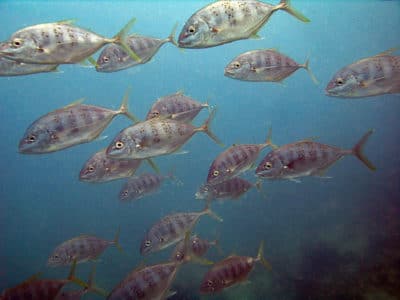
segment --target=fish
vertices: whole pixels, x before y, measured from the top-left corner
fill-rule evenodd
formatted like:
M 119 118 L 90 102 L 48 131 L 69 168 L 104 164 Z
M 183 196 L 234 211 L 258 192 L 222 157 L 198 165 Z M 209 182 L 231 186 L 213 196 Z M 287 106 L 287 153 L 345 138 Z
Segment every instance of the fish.
M 186 233 L 192 229 L 202 215 L 207 214 L 221 222 L 223 220 L 219 217 L 206 206 L 206 208 L 199 212 L 190 212 L 176 213 L 165 216 L 150 227 L 142 240 L 140 247 L 140 251 L 141 255 L 146 255 L 166 248 L 184 239 Z
M 157 300 L 166 299 L 175 293 L 169 290 L 178 270 L 179 264 L 176 262 L 167 262 L 154 265 L 137 268 L 130 272 L 121 283 L 116 286 L 107 297 L 107 300 L 131 300 L 135 299 L 148 300 Z
M 120 249 L 119 240 L 119 229 L 113 241 L 111 241 L 102 239 L 92 235 L 81 235 L 65 241 L 56 247 L 48 258 L 47 265 L 51 267 L 56 267 L 70 265 L 75 261 L 79 263 L 97 259 L 109 246 L 113 245 Z
M 169 154 L 175 152 L 193 136 L 196 132 L 204 132 L 219 145 L 221 143 L 218 138 L 210 131 L 209 127 L 210 123 L 214 116 L 216 110 L 213 110 L 207 120 L 200 127 L 196 127 L 191 124 L 178 121 L 171 119 L 159 118 L 155 118 L 147 120 L 121 130 L 108 147 L 106 151 L 106 155 L 113 159 L 142 159 Z
M 276 5 L 270 4 L 255 0 L 244 0 L 240 1 L 220 0 L 207 5 L 196 12 L 187 20 L 178 38 L 178 45 L 182 48 L 203 48 L 212 47 L 243 39 L 247 39 L 256 36 L 261 27 L 267 22 L 272 14 L 279 10 L 283 10 L 292 15 L 303 22 L 310 22 L 310 20 L 290 6 L 290 1 L 286 0 L 282 0 Z
M 230 147 L 221 153 L 215 158 L 210 167 L 208 173 L 206 181 L 207 185 L 214 185 L 222 182 L 232 178 L 250 169 L 254 164 L 261 150 L 265 148 L 270 146 L 274 146 L 271 141 L 271 130 L 269 130 L 267 138 L 265 142 L 261 144 L 240 144 L 234 145 Z
M 136 200 L 153 193 L 157 191 L 160 187 L 163 181 L 169 178 L 173 178 L 173 174 L 165 175 L 156 174 L 148 173 L 144 173 L 137 176 L 135 176 L 128 179 L 121 189 L 119 194 L 119 198 L 121 201 Z
M 110 159 L 105 152 L 105 148 L 95 153 L 91 158 L 90 157 L 82 168 L 79 175 L 79 180 L 86 182 L 97 183 L 106 182 L 119 179 L 133 176 L 134 174 L 141 164 L 142 160 L 140 159 L 134 159 L 120 160 Z
M 260 189 L 260 183 L 258 182 L 254 184 L 246 180 L 239 177 L 235 177 L 216 184 L 203 184 L 195 194 L 196 199 L 203 199 L 209 201 L 215 199 L 222 199 L 226 198 L 237 199 L 240 197 L 253 187 Z
M 398 48 L 393 48 L 373 56 L 362 59 L 344 67 L 337 72 L 329 82 L 326 87 L 325 92 L 327 96 L 343 98 L 359 98 L 375 96 L 386 94 L 395 94 L 400 93 L 400 56 L 396 56 L 390 55 Z
M 326 170 L 338 160 L 347 155 L 354 155 L 371 170 L 376 170 L 376 168 L 367 158 L 362 151 L 365 144 L 370 136 L 374 131 L 369 129 L 362 137 L 352 149 L 345 149 L 320 143 L 310 140 L 305 140 L 299 141 L 282 146 L 268 153 L 257 167 L 255 172 L 258 177 L 265 179 L 287 179 L 296 181 L 296 178 L 307 176 L 323 176 Z
M 209 249 L 210 247 L 218 245 L 218 240 L 210 241 L 200 238 L 196 235 L 192 235 L 186 245 L 186 240 L 180 241 L 176 246 L 173 252 L 171 257 L 171 261 L 182 262 L 185 260 L 192 260 L 192 257 L 186 257 L 189 256 L 194 256 L 197 258 L 203 257 Z
M 66 279 L 38 279 L 36 276 L 28 279 L 14 287 L 9 288 L 3 291 L 0 295 L 0 300 L 28 300 L 26 299 L 35 300 L 54 300 L 64 286 L 71 282 L 73 282 L 84 287 L 87 285 L 79 279 L 75 277 L 76 262 L 74 262 L 71 267 L 70 273 Z
M 39 24 L 23 28 L 14 33 L 7 41 L 0 43 L 0 55 L 13 60 L 20 62 L 40 64 L 71 64 L 78 63 L 86 59 L 106 44 L 112 43 L 116 43 L 124 47 L 131 57 L 140 62 L 140 58 L 126 45 L 125 40 L 127 33 L 133 25 L 136 19 L 132 18 L 119 33 L 112 38 L 106 38 L 91 31 L 73 25 L 73 21 L 69 20 L 50 23 Z
M 137 120 L 128 110 L 128 96 L 125 95 L 120 108 L 116 111 L 92 105 L 85 105 L 78 101 L 69 105 L 46 114 L 35 121 L 28 127 L 19 143 L 19 152 L 23 154 L 40 154 L 54 152 L 80 144 L 89 142 L 97 138 L 101 133 L 109 124 L 115 116 L 122 114 L 133 120 Z
M 232 255 L 219 262 L 215 263 L 203 277 L 200 288 L 200 293 L 205 294 L 218 293 L 224 289 L 239 283 L 246 281 L 251 271 L 254 269 L 255 263 L 260 262 L 267 269 L 271 270 L 271 266 L 269 262 L 264 259 L 263 252 L 263 243 L 261 243 L 258 253 L 256 257 L 242 256 Z
M 16 61 L 0 56 L 0 76 L 14 76 L 27 75 L 46 72 L 56 72 L 58 71 L 57 67 L 59 66 L 56 64 L 33 64 L 20 62 Z
M 97 72 L 115 72 L 149 62 L 163 45 L 167 43 L 171 43 L 176 46 L 175 37 L 174 39 L 176 26 L 175 26 L 170 34 L 167 38 L 163 39 L 138 35 L 131 35 L 126 38 L 125 42 L 130 48 L 141 60 L 134 60 L 124 49 L 124 48 L 117 44 L 109 44 L 103 49 L 98 58 L 95 66 Z
M 289 57 L 273 49 L 264 49 L 262 50 L 254 50 L 243 53 L 233 59 L 224 69 L 224 75 L 231 78 L 245 81 L 270 82 L 281 82 L 286 78 L 299 69 L 302 68 L 306 69 L 314 83 L 318 85 L 318 81 L 313 74 L 309 66 L 309 62 L 308 58 L 304 64 L 299 64 Z
M 201 103 L 185 95 L 184 95 L 182 91 L 179 91 L 174 94 L 168 95 L 160 98 L 153 104 L 151 108 L 147 114 L 146 119 L 147 120 L 158 117 L 162 117 L 169 118 L 179 121 L 184 122 L 189 122 L 193 120 L 204 107 L 209 107 L 208 103 Z

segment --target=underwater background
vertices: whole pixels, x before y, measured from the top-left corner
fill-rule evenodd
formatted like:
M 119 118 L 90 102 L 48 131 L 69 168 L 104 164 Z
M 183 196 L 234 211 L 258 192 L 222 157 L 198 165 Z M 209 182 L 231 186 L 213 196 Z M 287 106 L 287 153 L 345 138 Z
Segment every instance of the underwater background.
M 158 192 L 138 201 L 123 203 L 117 199 L 123 180 L 100 184 L 88 184 L 78 180 L 79 170 L 92 154 L 107 146 L 120 130 L 130 125 L 128 118 L 118 116 L 102 134 L 101 139 L 50 154 L 26 155 L 18 154 L 18 143 L 26 128 L 39 117 L 83 97 L 88 104 L 117 109 L 128 87 L 132 87 L 129 106 L 131 112 L 143 120 L 156 98 L 183 90 L 185 94 L 216 107 L 217 113 L 212 125 L 213 132 L 228 146 L 235 143 L 263 143 L 271 126 L 273 142 L 280 145 L 315 136 L 319 142 L 350 149 L 368 129 L 376 129 L 363 150 L 378 169 L 373 173 L 353 156 L 346 156 L 327 171 L 328 178 L 306 177 L 299 183 L 288 181 L 263 181 L 263 194 L 254 189 L 238 200 L 212 204 L 212 209 L 225 220 L 221 223 L 203 216 L 193 231 L 210 240 L 218 238 L 223 254 L 213 248 L 207 255 L 208 260 L 217 261 L 231 254 L 255 256 L 261 240 L 265 242 L 265 256 L 273 268 L 272 273 L 258 264 L 249 277 L 250 283 L 238 285 L 212 296 L 199 296 L 199 284 L 208 267 L 196 264 L 187 264 L 180 269 L 171 289 L 177 292 L 173 299 L 400 299 L 400 136 L 399 129 L 400 95 L 386 95 L 362 99 L 328 98 L 323 89 L 337 70 L 361 58 L 371 56 L 400 45 L 400 1 L 313 1 L 293 0 L 292 5 L 310 19 L 312 23 L 304 24 L 283 11 L 276 12 L 258 34 L 263 38 L 243 40 L 212 48 L 180 50 L 171 44 L 165 44 L 149 63 L 115 73 L 97 73 L 94 68 L 80 65 L 61 65 L 60 72 L 0 78 L 0 135 L 1 139 L 0 210 L 0 290 L 16 285 L 37 272 L 44 278 L 66 278 L 69 268 L 46 268 L 46 261 L 53 249 L 63 241 L 84 233 L 112 240 L 120 226 L 120 240 L 124 253 L 111 246 L 97 261 L 96 284 L 109 291 L 140 263 L 153 264 L 167 261 L 173 247 L 143 258 L 139 252 L 140 242 L 146 230 L 161 217 L 173 212 L 200 211 L 205 205 L 194 197 L 196 190 L 206 179 L 209 165 L 223 149 L 202 133 L 197 134 L 181 149 L 189 153 L 156 157 L 155 161 L 163 174 L 171 172 L 183 182 L 182 186 L 167 181 Z M 14 31 L 30 25 L 74 18 L 78 25 L 107 37 L 113 36 L 134 16 L 137 20 L 131 32 L 161 38 L 167 37 L 177 21 L 177 34 L 188 18 L 210 1 L 17 1 L 1 0 L 0 5 L 0 40 L 7 40 Z M 311 69 L 321 84 L 315 85 L 305 70 L 299 70 L 281 84 L 237 81 L 223 76 L 224 66 L 243 51 L 273 47 L 302 64 L 309 56 Z M 78 265 L 77 276 L 86 281 L 91 263 Z M 199 126 L 209 115 L 204 109 L 194 121 Z M 253 170 L 246 173 L 245 179 L 256 181 Z M 89 292 L 83 299 L 102 299 Z M 151 169 L 144 163 L 137 173 Z M 257 162 L 270 150 L 264 149 Z

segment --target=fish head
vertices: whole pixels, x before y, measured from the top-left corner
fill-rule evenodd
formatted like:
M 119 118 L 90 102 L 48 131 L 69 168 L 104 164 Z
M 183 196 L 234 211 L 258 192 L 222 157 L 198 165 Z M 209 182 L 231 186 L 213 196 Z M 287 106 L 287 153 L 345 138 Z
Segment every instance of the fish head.
M 44 128 L 39 127 L 33 125 L 26 131 L 22 139 L 20 140 L 18 148 L 20 153 L 31 154 L 49 152 L 49 146 L 53 141 L 57 141 L 57 136 Z
M 203 294 L 208 294 L 217 292 L 223 289 L 224 287 L 224 279 L 220 278 L 216 276 L 210 276 L 207 274 L 206 274 L 200 286 L 200 293 Z
M 348 97 L 350 98 L 355 97 L 359 97 L 358 92 L 363 88 L 361 82 L 362 84 L 362 79 L 360 79 L 358 75 L 350 70 L 344 68 L 335 74 L 328 84 L 325 90 L 327 96 L 338 97 L 344 97 L 344 98 Z
M 125 184 L 122 188 L 119 194 L 119 199 L 122 201 L 137 199 L 141 198 L 143 196 L 144 190 L 138 187 L 134 186 L 130 186 L 129 184 Z
M 192 16 L 185 24 L 180 34 L 178 39 L 178 43 L 179 47 L 184 48 L 199 48 L 203 47 L 207 45 L 207 41 L 210 37 L 212 31 L 207 22 L 201 18 L 197 16 Z
M 277 178 L 281 175 L 285 168 L 278 156 L 273 153 L 275 152 L 270 152 L 261 162 L 258 166 L 255 172 L 257 176 L 264 178 L 271 178 L 269 179 Z
M 250 73 L 251 69 L 251 64 L 247 61 L 246 60 L 239 57 L 237 57 L 226 66 L 224 70 L 224 75 L 231 78 L 239 79 L 248 78 L 248 74 Z
M 218 161 L 214 161 L 211 166 L 208 173 L 207 180 L 207 184 L 209 184 L 210 189 L 211 185 L 216 184 L 231 178 L 234 174 L 231 173 L 233 173 L 233 169 L 228 168 L 224 167 L 226 165 L 218 163 Z
M 146 237 L 142 240 L 140 248 L 140 251 L 141 255 L 146 255 L 153 252 L 158 251 L 156 250 L 160 249 L 159 244 L 160 244 L 156 237 L 154 236 L 146 235 Z M 163 239 L 161 236 L 160 239 Z
M 20 31 L 22 32 L 17 32 L 7 41 L 0 44 L 0 55 L 13 60 L 20 61 L 18 60 L 24 61 L 27 59 L 40 55 L 44 54 L 45 50 L 41 45 L 37 44 L 36 40 L 31 37 L 28 32 Z
M 126 65 L 125 61 L 131 57 L 119 46 L 115 44 L 111 44 L 106 46 L 100 54 L 97 60 L 96 65 L 96 70 L 99 72 L 112 72 L 127 68 L 124 66 Z
M 196 199 L 204 200 L 209 199 L 212 197 L 212 186 L 208 184 L 203 184 L 205 185 L 200 186 L 198 190 L 195 195 Z
M 79 180 L 87 182 L 94 182 L 101 181 L 105 173 L 105 167 L 103 161 L 96 155 L 93 156 L 93 157 L 88 160 L 82 168 L 79 174 Z
M 52 267 L 56 267 L 61 266 L 68 265 L 68 261 L 67 261 L 66 257 L 57 251 L 56 251 L 48 258 L 47 265 L 47 266 Z
M 131 153 L 134 148 L 135 150 L 135 140 L 133 140 L 128 134 L 127 135 L 123 129 L 114 139 L 111 143 L 106 150 L 106 155 L 111 158 L 115 159 L 119 159 L 130 158 Z

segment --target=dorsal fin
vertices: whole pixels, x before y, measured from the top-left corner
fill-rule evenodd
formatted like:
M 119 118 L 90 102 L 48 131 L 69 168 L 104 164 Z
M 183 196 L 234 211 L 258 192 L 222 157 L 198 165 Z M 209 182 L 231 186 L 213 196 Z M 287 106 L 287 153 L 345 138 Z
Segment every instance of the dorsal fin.
M 398 51 L 400 47 L 395 47 L 391 48 L 375 55 L 375 57 L 380 56 L 384 56 L 392 54 L 392 53 L 397 51 L 397 49 Z
M 68 19 L 64 20 L 61 20 L 56 22 L 56 23 L 62 25 L 60 24 L 69 25 L 74 25 L 72 24 L 76 23 L 77 20 L 75 19 Z
M 76 105 L 82 104 L 84 102 L 85 98 L 83 97 L 84 98 L 80 98 L 65 106 L 64 108 L 67 108 L 72 107 Z

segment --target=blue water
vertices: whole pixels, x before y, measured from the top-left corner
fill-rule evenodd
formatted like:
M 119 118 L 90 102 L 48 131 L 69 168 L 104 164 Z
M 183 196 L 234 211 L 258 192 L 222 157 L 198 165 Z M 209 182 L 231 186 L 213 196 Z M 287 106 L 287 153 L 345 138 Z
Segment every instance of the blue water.
M 19 140 L 30 123 L 42 115 L 85 96 L 85 103 L 117 109 L 127 88 L 131 85 L 130 110 L 142 119 L 156 98 L 181 90 L 202 102 L 207 101 L 218 108 L 212 128 L 227 146 L 234 143 L 262 143 L 269 127 L 273 128 L 273 141 L 280 145 L 309 137 L 318 137 L 318 141 L 350 149 L 369 128 L 376 129 L 365 147 L 365 153 L 378 169 L 372 173 L 354 157 L 346 157 L 329 169 L 326 175 L 332 178 L 305 178 L 299 183 L 287 181 L 266 181 L 263 185 L 265 197 L 254 189 L 238 201 L 212 205 L 212 209 L 224 219 L 223 224 L 204 216 L 194 231 L 211 240 L 218 236 L 224 253 L 211 250 L 207 257 L 215 262 L 231 254 L 255 256 L 260 242 L 265 241 L 265 255 L 273 267 L 272 273 L 258 265 L 249 277 L 250 284 L 235 286 L 208 299 L 400 299 L 399 238 L 400 188 L 399 95 L 387 95 L 357 100 L 328 98 L 323 92 L 327 82 L 338 69 L 357 60 L 400 45 L 400 5 L 398 1 L 293 1 L 292 5 L 312 20 L 306 25 L 284 12 L 276 12 L 260 32 L 261 40 L 243 40 L 213 48 L 181 51 L 170 44 L 165 45 L 150 63 L 120 72 L 106 74 L 78 65 L 60 65 L 61 72 L 0 79 L 1 188 L 0 195 L 0 290 L 16 285 L 39 271 L 46 278 L 66 278 L 69 268 L 48 269 L 45 264 L 53 248 L 63 241 L 83 233 L 93 234 L 111 240 L 120 226 L 123 254 L 110 247 L 97 261 L 96 285 L 110 290 L 141 262 L 152 264 L 166 261 L 172 248 L 144 258 L 139 255 L 139 245 L 146 229 L 163 216 L 172 212 L 201 210 L 204 205 L 193 197 L 198 187 L 206 179 L 208 168 L 214 158 L 223 150 L 204 134 L 196 134 L 183 148 L 188 154 L 159 157 L 154 160 L 164 173 L 171 171 L 184 183 L 181 187 L 167 182 L 158 193 L 129 204 L 119 203 L 117 196 L 123 180 L 96 185 L 78 182 L 78 174 L 83 164 L 93 153 L 106 146 L 119 130 L 130 125 L 130 121 L 119 115 L 102 134 L 108 138 L 46 155 L 22 155 L 16 150 Z M 138 18 L 132 32 L 161 38 L 167 37 L 177 21 L 178 33 L 192 13 L 206 5 L 208 1 L 4 1 L 0 2 L 1 40 L 6 40 L 14 31 L 29 25 L 75 18 L 78 24 L 105 36 L 113 36 L 133 16 Z M 301 63 L 309 56 L 312 70 L 321 83 L 315 86 L 305 70 L 299 70 L 281 84 L 241 82 L 223 76 L 223 68 L 235 56 L 247 50 L 273 47 Z M 171 299 L 199 299 L 198 287 L 207 267 L 192 264 L 182 267 L 171 288 L 179 293 Z M 86 280 L 91 264 L 80 264 L 77 275 Z M 194 121 L 200 125 L 208 116 L 204 110 Z M 102 299 L 88 293 L 84 299 Z M 252 171 L 245 178 L 256 181 Z M 270 150 L 264 149 L 259 160 Z M 140 171 L 150 169 L 145 164 Z

